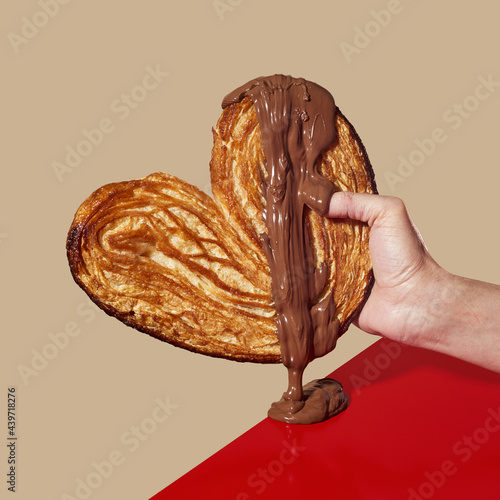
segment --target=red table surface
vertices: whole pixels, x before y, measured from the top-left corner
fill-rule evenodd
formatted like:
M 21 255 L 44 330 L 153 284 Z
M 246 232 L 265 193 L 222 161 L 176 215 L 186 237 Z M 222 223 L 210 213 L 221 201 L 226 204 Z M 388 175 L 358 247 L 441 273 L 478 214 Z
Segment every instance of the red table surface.
M 389 500 L 396 499 L 500 499 L 500 375 L 441 354 L 404 346 L 383 338 L 328 376 L 343 383 L 345 392 L 350 395 L 351 403 L 347 410 L 327 422 L 306 426 L 284 424 L 266 418 L 248 431 L 154 496 L 153 500 L 174 499 L 303 499 L 312 498 Z

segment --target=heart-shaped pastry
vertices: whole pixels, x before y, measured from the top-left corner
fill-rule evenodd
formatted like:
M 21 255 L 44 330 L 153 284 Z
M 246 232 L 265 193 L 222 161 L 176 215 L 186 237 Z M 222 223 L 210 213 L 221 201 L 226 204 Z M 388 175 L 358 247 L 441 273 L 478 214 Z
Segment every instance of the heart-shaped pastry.
M 75 280 L 101 309 L 128 325 L 174 345 L 204 354 L 236 360 L 267 363 L 280 362 L 282 353 L 277 335 L 277 308 L 273 296 L 267 242 L 269 230 L 266 218 L 269 202 L 265 195 L 273 183 L 267 170 L 260 123 L 254 100 L 250 97 L 242 97 L 226 103 L 214 132 L 214 145 L 210 164 L 213 198 L 182 180 L 164 173 L 155 173 L 144 178 L 105 185 L 89 196 L 78 209 L 68 235 L 67 252 L 71 271 Z M 306 286 L 312 279 L 311 312 L 326 297 L 334 305 L 328 321 L 336 324 L 335 338 L 344 333 L 367 297 L 372 281 L 371 261 L 368 249 L 368 226 L 355 221 L 327 219 L 306 206 L 304 210 L 303 226 L 309 252 L 303 262 L 290 270 L 294 287 Z M 373 173 L 366 152 L 355 130 L 337 108 L 332 118 L 336 133 L 334 143 L 320 153 L 315 165 L 318 174 L 332 183 L 335 190 L 376 193 Z M 334 347 L 317 345 L 313 349 L 315 358 Z M 300 119 L 304 121 L 314 118 L 302 114 Z

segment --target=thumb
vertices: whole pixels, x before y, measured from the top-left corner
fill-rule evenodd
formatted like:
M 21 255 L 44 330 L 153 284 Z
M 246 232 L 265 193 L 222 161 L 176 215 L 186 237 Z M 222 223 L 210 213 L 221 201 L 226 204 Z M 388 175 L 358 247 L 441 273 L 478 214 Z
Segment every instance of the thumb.
M 332 218 L 349 218 L 367 223 L 371 227 L 378 221 L 384 218 L 389 214 L 393 213 L 407 212 L 404 203 L 399 198 L 367 193 L 359 193 L 340 191 L 333 194 L 330 201 L 329 208 L 325 216 Z

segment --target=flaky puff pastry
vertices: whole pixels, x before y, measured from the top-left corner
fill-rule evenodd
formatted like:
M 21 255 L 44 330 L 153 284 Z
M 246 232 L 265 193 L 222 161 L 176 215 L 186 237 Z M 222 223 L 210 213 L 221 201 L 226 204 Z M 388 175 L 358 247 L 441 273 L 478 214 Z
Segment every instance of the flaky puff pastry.
M 100 308 L 129 326 L 177 346 L 208 355 L 242 361 L 269 363 L 280 362 L 280 347 L 277 339 L 269 269 L 260 241 L 260 235 L 267 232 L 263 216 L 264 199 L 260 188 L 266 174 L 260 129 L 254 105 L 248 97 L 225 108 L 214 131 L 214 145 L 210 164 L 213 198 L 182 180 L 164 173 L 155 173 L 144 178 L 105 185 L 93 193 L 78 209 L 68 235 L 67 253 L 73 278 Z M 372 283 L 371 261 L 368 249 L 369 230 L 365 224 L 350 220 L 332 220 L 307 211 L 307 225 L 313 242 L 317 268 L 326 262 L 330 273 L 323 294 L 333 289 L 340 334 L 344 333 L 366 299 Z M 337 109 L 336 118 L 337 139 L 333 146 L 322 154 L 317 169 L 340 190 L 376 193 L 373 172 L 361 141 L 347 119 Z M 308 265 L 295 271 L 297 287 L 307 278 Z

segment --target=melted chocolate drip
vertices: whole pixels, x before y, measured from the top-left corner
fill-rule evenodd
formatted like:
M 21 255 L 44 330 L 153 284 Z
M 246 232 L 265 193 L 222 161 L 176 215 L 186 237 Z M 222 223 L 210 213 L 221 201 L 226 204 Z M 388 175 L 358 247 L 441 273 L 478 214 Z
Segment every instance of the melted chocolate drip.
M 334 185 L 317 171 L 316 163 L 321 152 L 333 145 L 336 138 L 335 119 L 336 106 L 330 93 L 314 83 L 282 75 L 254 79 L 231 93 L 222 101 L 223 108 L 248 96 L 252 99 L 258 115 L 268 178 L 262 180 L 262 188 L 265 201 L 264 218 L 268 232 L 261 235 L 261 242 L 269 264 L 272 281 L 272 295 L 276 309 L 277 333 L 281 348 L 283 364 L 288 368 L 289 386 L 282 399 L 273 405 L 269 413 L 272 418 L 286 422 L 309 423 L 327 418 L 336 412 L 316 412 L 312 417 L 306 401 L 311 399 L 312 390 L 304 391 L 302 384 L 303 371 L 309 362 L 330 352 L 335 346 L 338 335 L 339 324 L 335 317 L 336 306 L 331 292 L 324 294 L 328 270 L 325 262 L 319 268 L 306 223 L 307 210 L 313 210 L 321 215 L 326 214 Z M 331 399 L 327 392 L 319 388 L 322 394 L 316 394 L 313 399 Z M 344 399 L 337 413 L 348 404 Z M 339 393 L 338 387 L 332 392 Z

